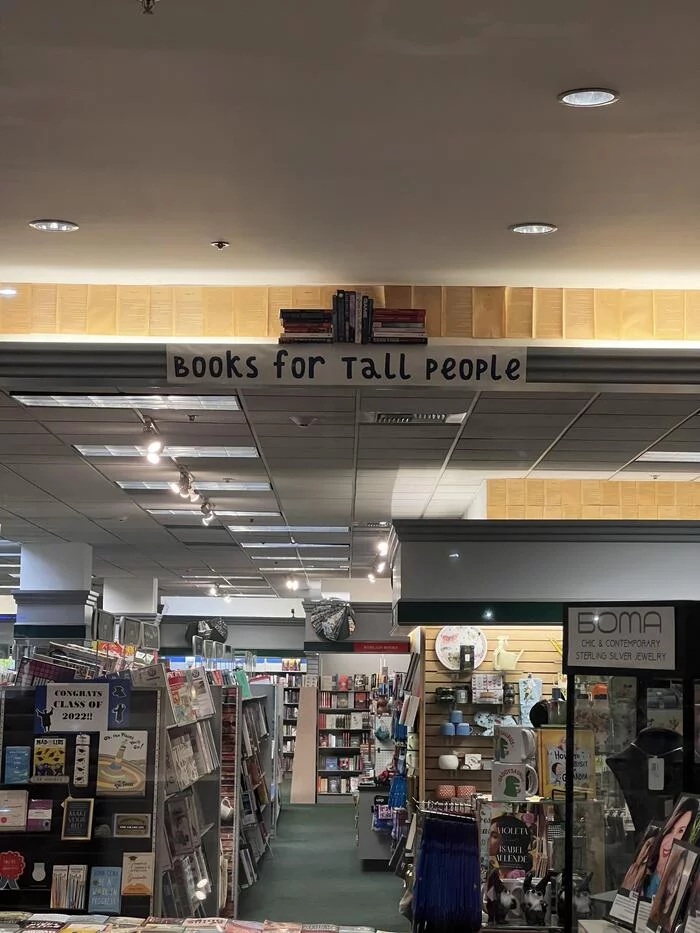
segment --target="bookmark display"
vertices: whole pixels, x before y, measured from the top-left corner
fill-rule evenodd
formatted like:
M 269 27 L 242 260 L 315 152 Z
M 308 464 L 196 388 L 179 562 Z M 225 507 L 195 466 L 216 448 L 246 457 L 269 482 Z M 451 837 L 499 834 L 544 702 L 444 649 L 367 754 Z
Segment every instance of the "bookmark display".
M 53 869 L 51 889 L 51 909 L 84 910 L 87 878 L 87 865 L 55 865 Z
M 73 785 L 76 787 L 87 787 L 89 782 L 89 766 L 90 744 L 90 736 L 81 732 L 76 737 L 73 776 Z

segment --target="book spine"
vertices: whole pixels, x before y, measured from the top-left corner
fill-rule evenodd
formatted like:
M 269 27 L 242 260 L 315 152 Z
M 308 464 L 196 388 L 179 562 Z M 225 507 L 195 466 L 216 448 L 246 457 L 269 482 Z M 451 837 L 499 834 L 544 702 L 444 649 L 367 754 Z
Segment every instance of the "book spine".
M 338 331 L 337 338 L 338 342 L 344 342 L 345 314 L 345 307 L 346 295 L 344 289 L 338 289 L 337 294 L 338 322 Z
M 361 321 L 361 342 L 365 344 L 369 343 L 370 330 L 369 329 L 369 315 L 370 299 L 368 295 L 363 295 L 362 298 Z
M 332 300 L 332 330 L 333 340 L 337 342 L 339 338 L 339 294 L 337 291 Z
M 354 335 L 355 337 L 354 343 L 358 344 L 363 343 L 363 313 L 362 309 L 364 297 L 361 293 L 357 293 L 356 297 L 355 314 L 355 321 L 354 325 L 355 331 Z
M 345 290 L 344 295 L 343 325 L 343 342 L 348 342 L 349 340 L 350 303 L 350 292 Z

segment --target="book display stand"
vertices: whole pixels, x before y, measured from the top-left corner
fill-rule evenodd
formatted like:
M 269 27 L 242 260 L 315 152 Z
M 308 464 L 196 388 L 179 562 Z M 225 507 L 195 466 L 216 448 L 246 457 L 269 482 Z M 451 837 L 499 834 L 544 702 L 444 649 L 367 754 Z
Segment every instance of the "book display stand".
M 338 675 L 334 677 L 322 677 L 318 698 L 317 796 L 317 802 L 339 802 L 338 798 L 351 802 L 353 793 L 358 789 L 360 776 L 369 760 L 371 739 L 370 720 L 370 697 L 366 675 L 360 675 L 357 684 L 352 675 Z

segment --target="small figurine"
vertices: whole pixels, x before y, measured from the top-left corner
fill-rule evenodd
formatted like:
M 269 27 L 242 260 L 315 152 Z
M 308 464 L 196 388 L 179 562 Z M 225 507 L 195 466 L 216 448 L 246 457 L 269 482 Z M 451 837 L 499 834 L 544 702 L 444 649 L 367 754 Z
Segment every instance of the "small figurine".
M 533 926 L 544 926 L 547 912 L 546 895 L 550 877 L 546 875 L 533 885 L 533 873 L 529 872 L 524 879 L 522 909 L 527 924 Z
M 511 651 L 507 649 L 508 639 L 506 636 L 500 636 L 494 654 L 494 670 L 499 671 L 514 671 L 525 649 L 518 652 Z
M 592 872 L 585 874 L 574 872 L 572 879 L 572 905 L 573 921 L 576 925 L 578 920 L 589 918 L 592 912 L 592 905 L 590 889 L 590 884 L 593 874 Z M 560 924 L 564 916 L 565 906 L 565 892 L 563 882 L 563 875 L 558 875 L 558 888 L 557 907 Z
M 500 925 L 506 923 L 507 916 L 510 911 L 517 911 L 518 907 L 517 899 L 505 886 L 496 868 L 488 874 L 485 886 L 485 903 L 487 915 L 490 923 Z

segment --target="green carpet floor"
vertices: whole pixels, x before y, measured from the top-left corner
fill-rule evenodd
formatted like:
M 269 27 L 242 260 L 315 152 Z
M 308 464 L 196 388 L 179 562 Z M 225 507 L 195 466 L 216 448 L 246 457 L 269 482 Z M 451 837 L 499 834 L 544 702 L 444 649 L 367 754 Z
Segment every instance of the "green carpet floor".
M 240 919 L 359 925 L 400 933 L 410 930 L 410 922 L 398 912 L 398 902 L 402 892 L 402 882 L 391 872 L 362 872 L 354 839 L 354 807 L 347 805 L 286 805 L 280 816 L 277 835 L 272 841 L 272 851 L 266 854 L 261 864 L 259 882 L 241 893 L 239 911 Z

